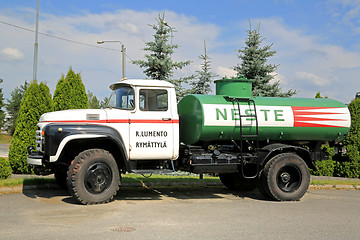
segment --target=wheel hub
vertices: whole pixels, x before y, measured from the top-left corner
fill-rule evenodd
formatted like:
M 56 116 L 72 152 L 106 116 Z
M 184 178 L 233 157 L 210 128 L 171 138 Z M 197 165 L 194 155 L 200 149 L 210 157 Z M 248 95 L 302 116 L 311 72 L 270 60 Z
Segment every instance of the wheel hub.
M 291 175 L 287 172 L 285 172 L 281 174 L 280 177 L 282 182 L 286 184 L 287 183 L 289 183 L 291 179 Z
M 96 194 L 104 192 L 111 184 L 112 178 L 112 174 L 110 169 L 106 164 L 102 163 L 97 163 L 91 166 L 90 166 L 87 172 L 87 175 L 85 179 L 85 185 L 89 192 Z
M 302 178 L 301 175 L 300 171 L 298 167 L 294 165 L 286 165 L 280 169 L 278 174 L 277 177 L 277 182 L 278 186 L 282 191 L 287 192 L 293 192 L 297 190 L 301 185 Z

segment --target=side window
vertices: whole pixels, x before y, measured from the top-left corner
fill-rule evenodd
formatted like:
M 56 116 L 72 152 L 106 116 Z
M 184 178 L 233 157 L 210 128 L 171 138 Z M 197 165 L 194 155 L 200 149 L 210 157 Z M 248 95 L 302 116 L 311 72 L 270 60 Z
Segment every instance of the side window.
M 167 111 L 168 109 L 168 94 L 167 90 L 149 89 L 141 89 L 139 98 L 140 97 L 139 101 L 140 105 L 140 110 L 145 111 Z

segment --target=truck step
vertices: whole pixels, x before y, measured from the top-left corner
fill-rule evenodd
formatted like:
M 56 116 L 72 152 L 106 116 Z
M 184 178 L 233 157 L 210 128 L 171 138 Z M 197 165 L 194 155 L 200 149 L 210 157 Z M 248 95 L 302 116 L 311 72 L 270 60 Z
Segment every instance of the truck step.
M 139 174 L 159 174 L 172 173 L 175 171 L 168 169 L 141 169 L 137 170 L 132 170 L 132 173 Z
M 242 135 L 243 138 L 256 138 L 259 136 L 257 135 Z

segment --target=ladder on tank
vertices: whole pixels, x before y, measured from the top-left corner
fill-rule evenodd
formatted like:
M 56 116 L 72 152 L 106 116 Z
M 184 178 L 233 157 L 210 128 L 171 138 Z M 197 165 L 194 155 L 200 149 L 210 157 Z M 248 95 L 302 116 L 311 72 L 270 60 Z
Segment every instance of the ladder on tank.
M 256 173 L 251 176 L 247 176 L 244 171 L 245 163 L 246 160 L 252 159 L 256 160 L 258 158 L 259 142 L 258 135 L 259 137 L 259 126 L 257 114 L 255 101 L 253 99 L 247 98 L 227 97 L 226 95 L 225 100 L 233 103 L 234 107 L 236 106 L 238 110 L 239 116 L 239 120 L 240 138 L 239 145 L 233 140 L 234 144 L 238 147 L 240 151 L 241 167 L 241 173 L 243 178 L 248 179 L 253 179 L 257 177 L 259 170 L 257 165 Z M 255 120 L 255 134 L 250 134 L 254 131 L 250 131 L 249 134 L 243 134 L 243 118 L 252 118 L 252 121 Z M 248 139 L 253 139 L 255 147 L 255 151 L 254 155 L 245 155 L 243 148 L 245 144 L 243 143 Z M 249 114 L 241 114 L 240 103 L 247 103 L 248 108 L 254 113 L 247 115 Z

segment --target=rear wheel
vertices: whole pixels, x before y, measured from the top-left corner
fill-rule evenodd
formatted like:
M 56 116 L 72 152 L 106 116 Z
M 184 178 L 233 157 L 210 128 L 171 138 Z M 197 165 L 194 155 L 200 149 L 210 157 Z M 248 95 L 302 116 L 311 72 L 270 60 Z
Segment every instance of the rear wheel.
M 308 188 L 310 180 L 310 175 L 309 170 L 304 160 L 294 153 L 283 153 L 274 157 L 268 161 L 263 169 L 260 174 L 260 178 L 259 187 L 261 192 L 266 196 L 279 201 L 295 201 L 299 200 L 306 192 Z
M 67 182 L 68 188 L 73 197 L 83 204 L 96 204 L 109 202 L 116 194 L 119 188 L 120 182 L 120 175 L 116 161 L 110 153 L 102 149 L 91 149 L 82 152 L 75 158 L 67 174 Z
M 245 179 L 241 177 L 240 173 L 229 173 L 227 174 L 219 174 L 219 177 L 224 186 L 231 190 L 242 191 L 252 190 L 256 188 L 256 180 L 254 179 Z

